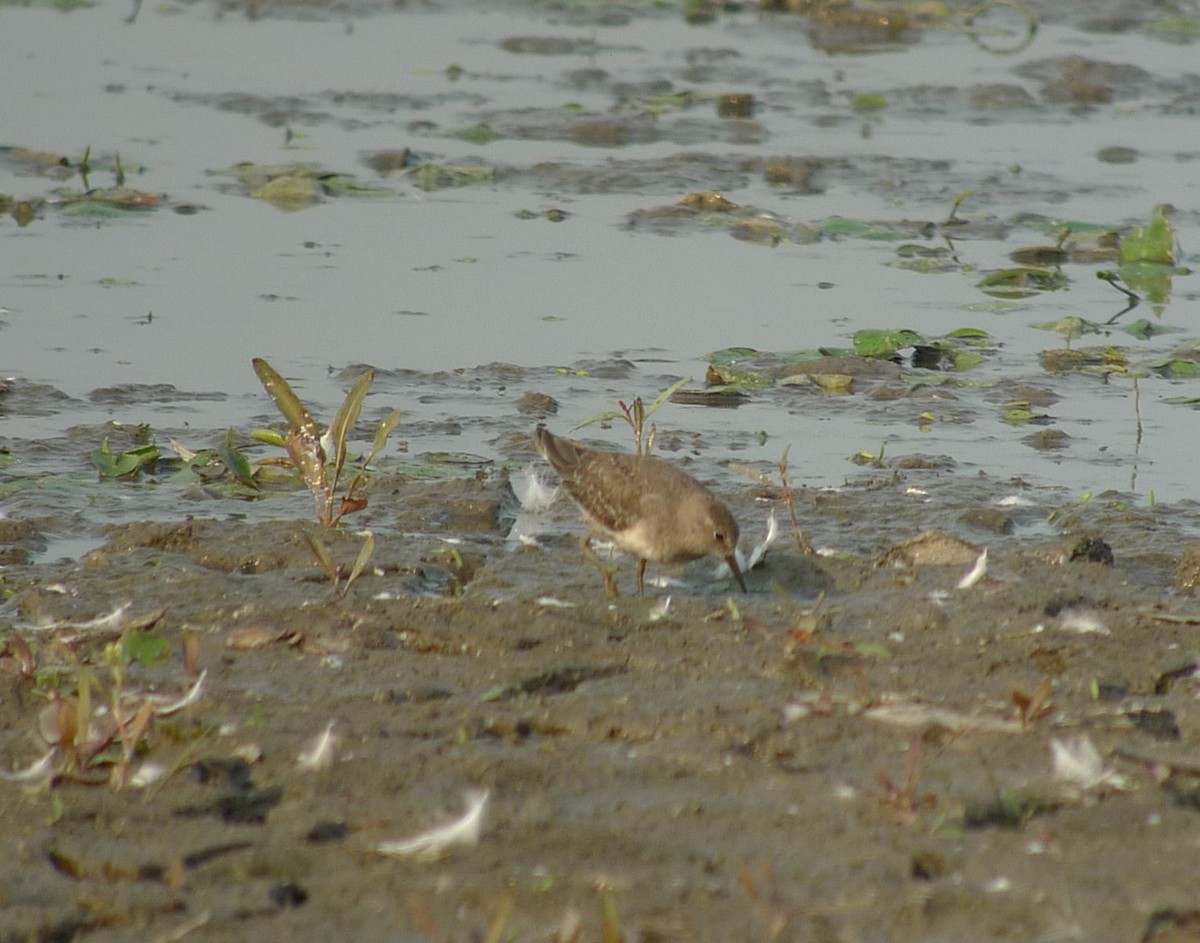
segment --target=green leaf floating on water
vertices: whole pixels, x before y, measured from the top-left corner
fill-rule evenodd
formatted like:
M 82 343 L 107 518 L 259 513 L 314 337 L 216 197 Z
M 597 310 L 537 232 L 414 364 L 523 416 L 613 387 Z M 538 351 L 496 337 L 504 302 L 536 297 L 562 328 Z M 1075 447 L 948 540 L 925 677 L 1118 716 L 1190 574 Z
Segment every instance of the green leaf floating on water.
M 773 378 L 750 369 L 734 366 L 730 364 L 710 364 L 706 373 L 706 384 L 710 387 L 720 387 L 726 390 L 748 391 L 752 392 L 769 388 L 773 386 L 775 382 Z
M 1174 379 L 1189 379 L 1200 377 L 1200 344 L 1190 343 L 1182 346 L 1171 352 L 1169 357 L 1149 362 L 1146 366 L 1152 371 L 1160 375 Z
M 61 212 L 65 217 L 93 220 L 102 220 L 117 219 L 126 216 L 127 212 L 120 207 L 105 203 L 82 200 L 65 204 Z
M 1026 266 L 1006 269 L 987 275 L 977 283 L 977 287 L 991 295 L 1024 297 L 1039 291 L 1053 291 L 1065 288 L 1070 281 L 1062 272 Z
M 922 335 L 908 329 L 891 330 L 885 329 L 864 329 L 856 332 L 853 336 L 854 352 L 860 356 L 875 357 L 886 357 L 901 349 L 918 345 L 925 340 Z
M 850 374 L 838 373 L 817 373 L 805 375 L 811 383 L 824 393 L 839 395 L 849 395 L 853 390 L 854 377 Z
M 486 123 L 478 123 L 473 125 L 446 131 L 443 136 L 455 138 L 472 144 L 485 145 L 503 137 Z
M 756 349 L 745 347 L 730 347 L 707 354 L 704 359 L 713 364 L 730 364 L 740 362 L 757 360 L 760 355 Z
M 299 174 L 287 174 L 271 180 L 267 183 L 251 191 L 250 196 L 262 200 L 283 211 L 292 212 L 311 207 L 321 200 L 324 192 L 321 183 L 313 177 Z
M 1075 316 L 1068 316 L 1056 321 L 1039 323 L 1034 326 L 1042 330 L 1049 330 L 1057 332 L 1069 340 L 1081 337 L 1086 333 L 1099 333 L 1100 328 L 1094 323 Z
M 1004 422 L 1014 426 L 1023 425 L 1033 420 L 1036 416 L 1029 401 L 1014 401 L 1002 405 L 1002 417 Z
M 1192 379 L 1200 377 L 1200 364 L 1193 360 L 1181 358 L 1171 358 L 1148 364 L 1149 369 L 1162 376 L 1173 379 Z
M 963 372 L 973 369 L 983 363 L 984 359 L 982 355 L 969 350 L 956 349 L 949 352 L 951 367 L 954 371 Z
M 281 210 L 290 212 L 309 208 L 328 196 L 394 196 L 392 191 L 380 186 L 361 182 L 351 175 L 324 171 L 306 164 L 274 165 L 262 165 L 246 162 L 217 173 L 237 178 L 241 186 L 251 197 L 265 201 Z
M 1200 39 L 1200 19 L 1184 16 L 1165 17 L 1144 23 L 1140 28 L 1145 32 L 1163 38 L 1183 42 Z
M 815 223 L 822 236 L 840 236 L 882 241 L 893 241 L 906 240 L 925 235 L 927 230 L 931 228 L 933 224 L 918 222 L 889 223 L 850 219 L 842 217 L 829 217 Z
M 851 99 L 850 106 L 853 110 L 861 112 L 868 112 L 881 110 L 887 107 L 887 101 L 885 97 L 881 95 L 873 93 L 864 93 L 855 96 Z
M 1143 318 L 1121 327 L 1123 332 L 1140 339 L 1148 339 L 1157 335 L 1183 332 L 1183 328 L 1175 327 L 1156 323 Z
M 967 343 L 976 342 L 980 344 L 985 344 L 991 341 L 991 335 L 985 330 L 979 328 L 969 327 L 963 327 L 953 330 L 945 335 L 946 338 L 967 342 Z

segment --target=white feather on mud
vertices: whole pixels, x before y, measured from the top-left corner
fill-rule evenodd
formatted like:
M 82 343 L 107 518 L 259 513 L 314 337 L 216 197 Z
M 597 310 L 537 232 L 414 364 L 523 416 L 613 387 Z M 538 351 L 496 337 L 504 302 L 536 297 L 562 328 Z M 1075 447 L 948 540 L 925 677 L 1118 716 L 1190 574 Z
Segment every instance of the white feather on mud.
M 488 791 L 469 791 L 464 796 L 466 808 L 461 816 L 443 825 L 424 831 L 405 839 L 384 841 L 376 844 L 376 852 L 390 856 L 412 856 L 420 858 L 436 858 L 454 845 L 468 845 L 477 844 L 481 835 L 483 818 L 489 796 Z

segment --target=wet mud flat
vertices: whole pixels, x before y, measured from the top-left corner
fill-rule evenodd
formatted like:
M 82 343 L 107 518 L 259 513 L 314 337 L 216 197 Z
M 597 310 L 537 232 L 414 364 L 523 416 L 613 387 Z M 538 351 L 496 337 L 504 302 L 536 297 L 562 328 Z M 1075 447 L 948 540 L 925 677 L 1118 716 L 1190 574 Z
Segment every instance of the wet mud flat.
M 1195 930 L 1200 794 L 1195 633 L 1200 615 L 1193 593 L 1200 556 L 1184 539 L 1194 508 L 1133 510 L 1113 494 L 1055 518 L 1059 533 L 1043 540 L 983 533 L 988 572 L 962 587 L 976 550 L 948 537 L 905 543 L 931 511 L 895 501 L 890 480 L 837 491 L 796 493 L 795 509 L 819 555 L 799 551 L 788 526 L 740 595 L 712 579 L 711 564 L 650 569 L 685 581 L 647 596 L 610 599 L 575 544 L 573 511 L 559 502 L 535 547 L 505 543 L 507 484 L 499 479 L 391 485 L 388 501 L 400 527 L 380 536 L 368 571 L 335 589 L 304 541 L 305 522 L 180 521 L 121 525 L 83 561 L 9 566 L 0 694 L 4 772 L 14 777 L 44 756 L 41 769 L 0 785 L 6 854 L 0 868 L 0 940 L 502 940 L 1180 940 Z M 430 856 L 381 854 L 380 846 L 445 824 L 487 793 L 477 839 Z M 758 487 L 728 495 L 748 535 L 775 496 Z M 421 509 L 436 506 L 478 525 L 449 544 Z M 961 484 L 961 506 L 994 504 L 1011 484 Z M 337 561 L 353 561 L 361 540 L 352 532 L 320 534 Z M 123 737 L 109 734 L 114 705 L 130 722 Z M 619 583 L 632 587 L 632 561 L 617 559 Z

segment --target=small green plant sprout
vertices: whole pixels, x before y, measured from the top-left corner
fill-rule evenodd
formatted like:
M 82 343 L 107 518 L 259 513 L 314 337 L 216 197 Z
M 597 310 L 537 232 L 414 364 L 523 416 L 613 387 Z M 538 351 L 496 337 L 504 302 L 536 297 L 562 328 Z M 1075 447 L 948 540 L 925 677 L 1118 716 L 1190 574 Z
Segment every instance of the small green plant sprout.
M 951 209 L 943 225 L 949 225 L 953 224 L 958 225 L 964 224 L 966 220 L 959 218 L 957 215 L 959 209 L 964 202 L 974 195 L 975 190 L 971 188 L 962 191 L 956 194 L 953 199 Z
M 33 652 L 27 645 L 19 648 L 26 672 L 35 680 L 35 692 L 48 694 L 47 704 L 37 713 L 37 732 L 47 752 L 27 768 L 0 775 L 5 780 L 52 784 L 65 780 L 94 784 L 107 783 L 118 790 L 128 783 L 143 784 L 156 774 L 157 764 L 147 764 L 131 777 L 133 762 L 153 746 L 150 741 L 154 720 L 180 710 L 199 699 L 206 672 L 201 672 L 182 698 L 172 701 L 157 693 L 130 689 L 129 673 L 138 666 L 159 665 L 170 660 L 170 645 L 151 628 L 167 610 L 160 610 L 139 620 L 118 639 L 105 645 L 99 665 L 81 663 L 75 668 L 73 684 L 56 669 L 40 673 Z
M 641 397 L 637 397 L 628 405 L 623 401 L 618 401 L 619 412 L 611 411 L 598 414 L 588 418 L 574 428 L 578 429 L 599 422 L 607 422 L 617 419 L 623 419 L 631 428 L 635 441 L 636 455 L 649 455 L 652 450 L 656 434 L 656 427 L 652 424 L 647 434 L 645 426 L 646 421 L 677 392 L 690 382 L 690 378 L 683 378 L 673 384 L 657 396 L 649 406 L 645 406 Z
M 362 575 L 374 553 L 375 541 L 373 533 L 368 530 L 360 532 L 364 540 L 355 561 L 348 574 L 343 577 L 344 568 L 336 562 L 329 548 L 319 537 L 306 531 L 303 535 L 305 542 L 330 581 L 331 588 L 335 596 L 344 597 L 352 584 Z
M 324 526 L 333 527 L 346 514 L 361 510 L 368 504 L 363 489 L 368 478 L 368 468 L 382 450 L 401 417 L 399 410 L 394 410 L 376 425 L 372 449 L 363 459 L 343 491 L 339 492 L 339 486 L 346 459 L 346 437 L 358 420 L 363 402 L 375 377 L 374 369 L 365 370 L 348 393 L 326 434 L 322 437 L 315 421 L 284 378 L 262 358 L 254 358 L 252 362 L 256 374 L 288 423 L 288 433 L 281 443 L 273 434 L 254 433 L 256 439 L 282 445 L 287 451 L 293 466 L 313 495 L 317 520 Z
M 874 454 L 864 450 L 855 453 L 849 457 L 850 461 L 857 465 L 864 466 L 869 466 L 877 468 L 886 468 L 884 457 L 885 447 L 886 443 L 881 443 L 878 453 Z

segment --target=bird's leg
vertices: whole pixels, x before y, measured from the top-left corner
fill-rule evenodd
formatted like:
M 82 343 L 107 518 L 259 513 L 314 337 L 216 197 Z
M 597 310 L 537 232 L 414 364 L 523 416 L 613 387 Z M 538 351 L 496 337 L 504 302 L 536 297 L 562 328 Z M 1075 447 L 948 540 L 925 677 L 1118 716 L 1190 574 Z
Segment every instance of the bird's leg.
M 611 567 L 607 567 L 591 547 L 591 534 L 583 536 L 580 540 L 580 545 L 586 559 L 596 567 L 604 579 L 605 589 L 608 595 L 616 597 L 620 595 Z
M 644 558 L 639 558 L 637 571 L 638 581 L 639 596 L 644 597 L 644 581 L 647 564 L 647 560 Z

